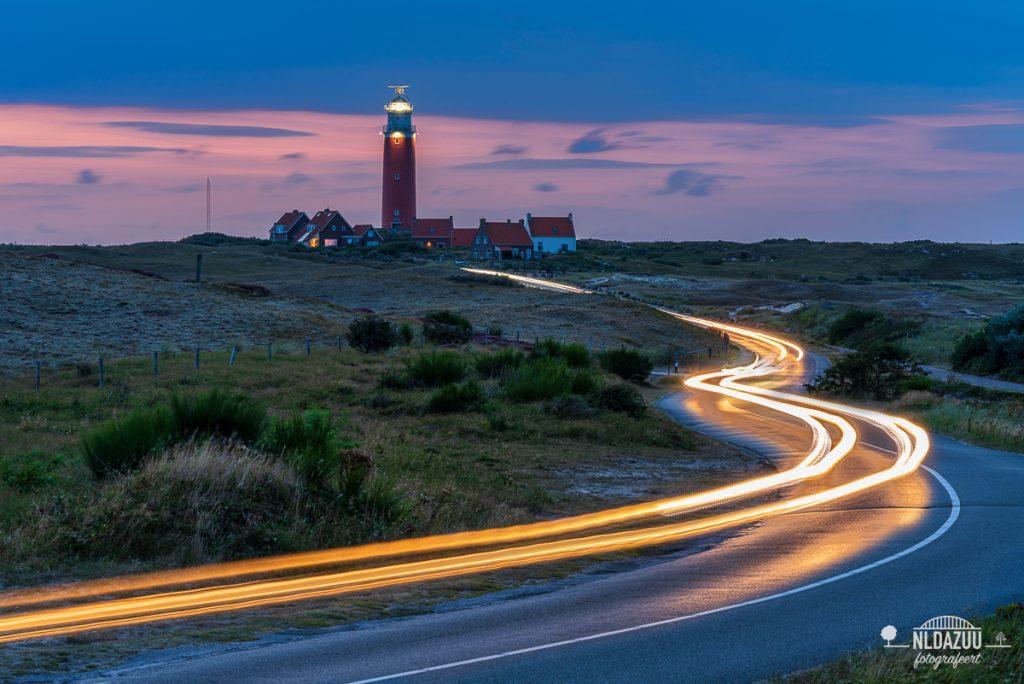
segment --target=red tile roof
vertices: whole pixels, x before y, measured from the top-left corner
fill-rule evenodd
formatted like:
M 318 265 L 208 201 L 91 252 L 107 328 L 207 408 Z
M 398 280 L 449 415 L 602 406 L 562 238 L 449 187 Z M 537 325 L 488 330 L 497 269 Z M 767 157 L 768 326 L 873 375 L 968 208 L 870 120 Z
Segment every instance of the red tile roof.
M 338 211 L 327 208 L 316 213 L 310 221 L 310 225 L 314 230 L 319 230 L 326 226 L 336 215 L 340 215 Z
M 304 212 L 297 210 L 293 210 L 284 214 L 283 214 L 279 220 L 274 225 L 283 225 L 290 230 L 300 218 L 304 216 Z
M 575 238 L 574 226 L 571 217 L 545 217 L 531 216 L 529 219 L 529 228 L 530 234 L 534 237 L 550 238 L 563 237 L 570 237 Z
M 479 228 L 486 231 L 492 246 L 527 247 L 532 249 L 532 240 L 524 225 L 523 219 L 514 223 L 510 221 L 504 222 L 490 222 L 482 220 Z
M 451 236 L 451 246 L 456 248 L 461 247 L 471 247 L 478 230 L 478 228 L 453 228 Z
M 450 239 L 453 228 L 453 217 L 443 218 L 444 219 L 414 218 L 411 231 L 412 238 L 438 239 L 436 238 Z
M 358 224 L 353 226 L 353 230 L 356 236 L 362 237 L 370 230 L 374 228 L 371 224 Z

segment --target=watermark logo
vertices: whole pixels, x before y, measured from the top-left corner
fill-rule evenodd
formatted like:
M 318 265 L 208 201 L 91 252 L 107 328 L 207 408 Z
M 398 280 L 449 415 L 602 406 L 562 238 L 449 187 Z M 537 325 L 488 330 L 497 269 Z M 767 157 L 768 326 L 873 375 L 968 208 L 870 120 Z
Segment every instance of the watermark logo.
M 915 652 L 914 668 L 924 667 L 934 669 L 947 666 L 955 669 L 961 665 L 974 665 L 981 664 L 985 649 L 1010 648 L 1006 635 L 1000 632 L 993 635 L 990 643 L 985 642 L 981 628 L 975 626 L 968 620 L 954 615 L 945 615 L 931 618 L 918 627 L 912 629 L 911 643 L 894 643 L 898 635 L 897 629 L 890 624 L 881 629 L 881 637 L 885 642 L 884 647 L 890 649 L 910 649 Z

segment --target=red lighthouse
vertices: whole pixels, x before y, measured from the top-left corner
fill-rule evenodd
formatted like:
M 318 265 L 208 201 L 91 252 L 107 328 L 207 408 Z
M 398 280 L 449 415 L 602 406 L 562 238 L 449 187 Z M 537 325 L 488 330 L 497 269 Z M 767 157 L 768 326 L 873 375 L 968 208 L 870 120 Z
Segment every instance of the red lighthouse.
M 395 90 L 395 96 L 385 107 L 388 117 L 387 125 L 383 129 L 383 175 L 381 228 L 397 229 L 403 232 L 411 230 L 416 211 L 415 154 L 415 128 L 412 124 L 412 106 L 405 94 L 406 86 L 388 86 Z

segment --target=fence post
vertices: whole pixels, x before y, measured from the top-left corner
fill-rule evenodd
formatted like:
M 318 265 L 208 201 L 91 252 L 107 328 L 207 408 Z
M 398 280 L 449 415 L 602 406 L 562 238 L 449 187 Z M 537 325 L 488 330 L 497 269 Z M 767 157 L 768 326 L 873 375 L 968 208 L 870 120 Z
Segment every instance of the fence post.
M 229 362 L 229 367 L 233 367 L 235 363 L 237 350 L 237 346 L 232 346 L 230 353 Z
M 310 338 L 306 338 L 306 354 L 308 357 L 311 353 L 311 342 Z
M 337 349 L 340 351 L 342 348 L 342 336 L 338 334 L 337 339 Z
M 154 378 L 158 376 L 159 370 L 159 355 L 157 351 L 152 351 L 152 358 L 153 374 Z
M 268 360 L 272 360 L 273 356 L 272 347 L 272 341 L 268 341 L 267 346 L 267 356 Z
M 194 364 L 195 370 L 199 370 L 200 366 L 200 347 L 196 346 L 194 354 Z
M 102 355 L 98 358 L 98 374 L 99 388 L 103 388 L 105 384 L 105 376 L 104 359 Z
M 195 282 L 197 283 L 201 282 L 202 253 L 196 254 L 196 269 Z
M 35 361 L 35 389 L 40 389 L 41 379 L 41 361 Z

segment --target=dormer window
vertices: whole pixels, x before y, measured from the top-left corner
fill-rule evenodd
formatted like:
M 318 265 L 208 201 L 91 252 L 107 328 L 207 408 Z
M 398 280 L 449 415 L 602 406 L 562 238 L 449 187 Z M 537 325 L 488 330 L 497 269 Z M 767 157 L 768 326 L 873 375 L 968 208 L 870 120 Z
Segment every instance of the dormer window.
M 433 227 L 429 227 L 429 233 L 433 234 L 434 232 L 435 234 L 435 228 Z
M 394 173 L 394 180 L 398 181 L 399 179 L 400 181 L 400 173 Z
M 400 214 L 400 210 L 396 209 L 393 211 L 393 215 L 395 216 L 399 216 Z

